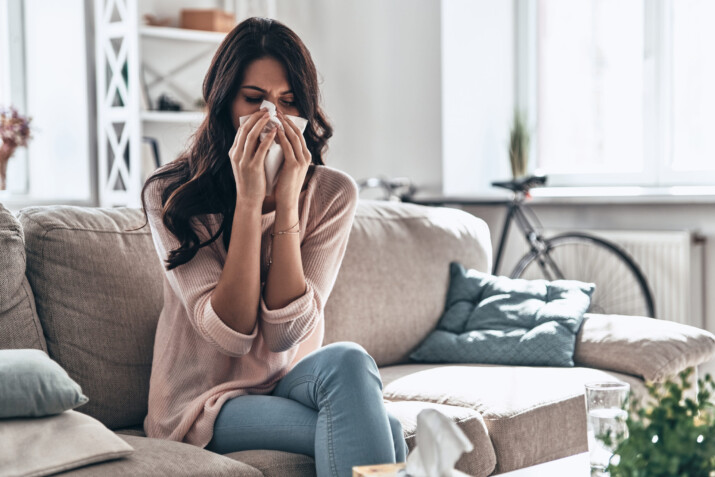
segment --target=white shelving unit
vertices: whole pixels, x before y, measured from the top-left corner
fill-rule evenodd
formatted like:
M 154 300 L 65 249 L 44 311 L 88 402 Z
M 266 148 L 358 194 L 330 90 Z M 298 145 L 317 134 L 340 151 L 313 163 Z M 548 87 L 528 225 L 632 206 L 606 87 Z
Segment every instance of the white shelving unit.
M 99 163 L 99 199 L 101 207 L 115 207 L 120 206 L 141 207 L 140 193 L 142 186 L 142 138 L 145 124 L 178 123 L 197 126 L 205 117 L 202 111 L 144 111 L 141 105 L 142 71 L 141 42 L 157 40 L 177 42 L 192 42 L 218 45 L 225 37 L 225 33 L 211 32 L 168 27 L 145 26 L 140 23 L 137 0 L 95 0 L 95 26 L 97 86 L 97 124 Z M 123 71 L 126 65 L 126 79 Z
M 219 44 L 225 37 L 225 33 L 185 29 L 169 27 L 147 26 L 142 26 L 139 28 L 140 36 L 148 38 L 161 38 L 175 40 L 193 41 L 198 42 L 214 43 Z
M 174 123 L 194 123 L 201 122 L 204 117 L 204 113 L 199 111 L 179 111 L 175 112 L 171 111 L 141 111 L 140 116 L 141 120 L 144 121 Z

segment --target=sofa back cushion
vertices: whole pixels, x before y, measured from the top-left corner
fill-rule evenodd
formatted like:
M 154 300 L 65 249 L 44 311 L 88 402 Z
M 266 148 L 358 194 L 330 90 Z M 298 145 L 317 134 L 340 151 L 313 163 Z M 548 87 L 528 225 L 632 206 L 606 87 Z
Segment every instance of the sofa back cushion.
M 163 303 L 163 289 L 161 265 L 155 251 L 148 226 L 132 231 L 124 231 L 144 224 L 143 213 L 139 208 L 94 208 L 71 206 L 24 207 L 17 215 L 25 230 L 27 257 L 27 276 L 35 292 L 37 310 L 47 341 L 49 355 L 63 367 L 89 398 L 89 402 L 77 410 L 97 419 L 110 428 L 126 427 L 142 423 L 147 411 L 148 389 L 156 325 Z
M 37 315 L 33 291 L 25 275 L 26 259 L 24 235 L 22 225 L 14 215 L 0 203 L 0 349 L 38 349 L 47 352 L 47 347 Z
M 491 269 L 491 242 L 487 225 L 481 219 L 461 210 L 373 200 L 360 200 L 344 258 L 334 287 L 325 307 L 325 343 L 348 340 L 361 344 L 381 366 L 407 362 L 409 353 L 435 328 L 444 309 L 450 274 L 450 261 L 458 261 L 467 267 L 487 272 Z
M 163 304 L 163 268 L 154 247 L 149 227 L 128 231 L 144 223 L 143 211 L 137 208 L 91 208 L 71 206 L 25 207 L 18 216 L 25 229 L 27 252 L 27 275 L 36 293 L 37 310 L 46 336 L 50 356 L 63 366 L 89 398 L 89 402 L 77 409 L 96 418 L 112 429 L 141 425 L 147 410 L 148 389 L 156 326 Z M 488 270 L 491 263 L 490 240 L 485 222 L 463 211 L 387 202 L 360 200 L 343 263 L 325 310 L 325 344 L 336 341 L 355 341 L 364 346 L 381 366 L 405 361 L 408 354 L 435 326 L 443 310 L 449 275 L 449 261 L 457 260 L 472 268 Z

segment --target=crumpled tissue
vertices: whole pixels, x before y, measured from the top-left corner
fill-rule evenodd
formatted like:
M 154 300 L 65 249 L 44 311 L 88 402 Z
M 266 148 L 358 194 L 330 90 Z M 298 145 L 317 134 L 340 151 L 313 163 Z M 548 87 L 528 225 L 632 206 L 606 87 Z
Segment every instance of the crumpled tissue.
M 416 446 L 408 455 L 405 470 L 408 477 L 457 477 L 461 476 L 468 477 L 465 473 L 455 470 L 454 466 L 464 452 L 471 452 L 474 448 L 472 444 L 461 429 L 449 417 L 434 409 L 424 409 L 417 415 Z
M 284 161 L 284 156 L 282 148 L 276 136 L 268 150 L 264 161 L 264 165 L 266 177 L 266 196 L 272 195 L 276 184 L 278 174 Z M 269 119 L 259 137 L 262 142 L 267 134 L 277 127 L 283 129 L 283 125 L 277 116 L 275 104 L 265 99 L 260 105 L 259 109 L 265 106 L 269 112 Z M 299 116 L 285 115 L 285 117 L 289 119 L 297 126 L 301 133 L 305 131 L 308 120 Z M 248 115 L 239 117 L 239 124 L 242 125 L 251 115 Z

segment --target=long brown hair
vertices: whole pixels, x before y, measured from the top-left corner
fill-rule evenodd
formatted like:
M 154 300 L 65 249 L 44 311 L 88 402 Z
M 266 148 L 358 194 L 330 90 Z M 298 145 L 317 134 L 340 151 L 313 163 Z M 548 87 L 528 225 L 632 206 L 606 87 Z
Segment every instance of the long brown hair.
M 300 116 L 309 119 L 304 134 L 306 144 L 311 154 L 313 164 L 323 165 L 323 154 L 334 131 L 319 105 L 319 92 L 316 68 L 309 52 L 299 37 L 281 22 L 267 18 L 253 17 L 240 22 L 225 38 L 216 52 L 203 82 L 203 96 L 207 110 L 205 119 L 191 138 L 191 145 L 173 161 L 163 166 L 146 181 L 140 194 L 145 216 L 144 227 L 147 223 L 145 193 L 152 182 L 165 179 L 166 184 L 161 194 L 162 222 L 180 242 L 179 248 L 169 252 L 166 269 L 170 270 L 190 260 L 201 247 L 209 245 L 223 233 L 223 244 L 228 251 L 237 195 L 235 180 L 228 153 L 236 133 L 231 120 L 232 103 L 242 83 L 247 66 L 253 61 L 267 56 L 275 59 L 284 65 Z M 190 224 L 191 218 L 199 214 L 223 214 L 221 226 L 209 240 L 201 242 Z

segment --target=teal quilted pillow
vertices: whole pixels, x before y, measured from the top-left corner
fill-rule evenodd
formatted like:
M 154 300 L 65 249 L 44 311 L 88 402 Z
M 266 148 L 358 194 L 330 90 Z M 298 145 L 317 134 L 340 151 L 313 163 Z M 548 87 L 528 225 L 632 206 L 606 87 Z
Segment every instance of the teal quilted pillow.
M 584 314 L 588 308 L 595 285 L 572 280 L 558 280 L 554 281 L 517 279 L 483 273 L 476 270 L 467 270 L 459 263 L 453 261 L 450 265 L 450 283 L 444 311 L 436 329 L 426 338 L 410 356 L 413 361 L 435 363 L 476 363 L 545 366 L 572 366 L 576 335 L 582 323 Z

